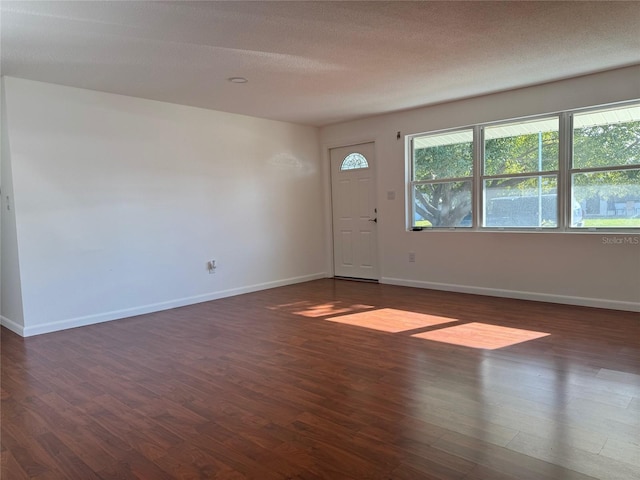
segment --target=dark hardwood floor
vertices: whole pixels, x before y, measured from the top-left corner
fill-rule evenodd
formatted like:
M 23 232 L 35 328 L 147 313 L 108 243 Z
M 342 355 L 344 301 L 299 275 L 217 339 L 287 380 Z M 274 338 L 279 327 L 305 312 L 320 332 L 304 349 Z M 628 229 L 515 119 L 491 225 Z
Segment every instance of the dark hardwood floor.
M 2 328 L 2 428 L 1 441 L 2 479 L 314 479 L 472 479 L 503 480 L 640 479 L 640 319 L 636 313 L 574 307 L 327 279 L 234 297 L 133 318 L 24 339 Z

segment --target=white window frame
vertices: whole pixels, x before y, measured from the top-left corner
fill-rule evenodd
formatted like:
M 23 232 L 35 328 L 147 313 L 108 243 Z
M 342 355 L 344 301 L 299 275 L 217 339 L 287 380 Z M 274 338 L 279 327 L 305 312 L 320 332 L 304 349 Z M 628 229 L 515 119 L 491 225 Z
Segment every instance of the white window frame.
M 640 165 L 629 165 L 582 168 L 573 168 L 572 156 L 573 142 L 573 115 L 594 111 L 623 108 L 630 106 L 640 106 L 640 99 L 612 104 L 601 105 L 584 108 L 509 119 L 447 129 L 429 131 L 406 136 L 407 196 L 406 222 L 407 230 L 434 231 L 514 232 L 557 233 L 599 233 L 640 234 L 640 227 L 613 228 L 609 227 L 586 227 L 571 226 L 572 212 L 572 175 L 578 173 L 600 172 L 639 169 Z M 558 117 L 559 156 L 557 170 L 540 172 L 497 175 L 484 175 L 484 128 L 498 125 L 532 121 L 553 117 Z M 558 222 L 556 227 L 484 227 L 484 179 L 549 176 L 555 175 L 557 180 L 557 208 Z M 425 136 L 445 134 L 473 130 L 473 157 L 472 176 L 420 181 L 414 180 L 414 139 Z M 443 182 L 472 181 L 472 227 L 424 227 L 414 228 L 415 209 L 414 186 L 422 184 Z

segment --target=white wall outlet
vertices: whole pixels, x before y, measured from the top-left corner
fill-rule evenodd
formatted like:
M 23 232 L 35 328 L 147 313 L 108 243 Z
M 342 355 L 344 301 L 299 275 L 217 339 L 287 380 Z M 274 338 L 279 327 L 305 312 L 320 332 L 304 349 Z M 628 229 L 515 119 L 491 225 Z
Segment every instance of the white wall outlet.
M 408 257 L 409 262 L 414 263 L 416 261 L 415 257 L 415 253 L 413 252 L 409 252 Z

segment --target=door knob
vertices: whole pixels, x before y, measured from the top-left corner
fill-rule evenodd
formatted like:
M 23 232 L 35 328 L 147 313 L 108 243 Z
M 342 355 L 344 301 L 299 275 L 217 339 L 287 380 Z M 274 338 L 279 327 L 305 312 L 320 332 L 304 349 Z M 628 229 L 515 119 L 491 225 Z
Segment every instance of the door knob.
M 368 221 L 377 223 L 377 218 L 372 218 L 374 219 L 369 219 Z

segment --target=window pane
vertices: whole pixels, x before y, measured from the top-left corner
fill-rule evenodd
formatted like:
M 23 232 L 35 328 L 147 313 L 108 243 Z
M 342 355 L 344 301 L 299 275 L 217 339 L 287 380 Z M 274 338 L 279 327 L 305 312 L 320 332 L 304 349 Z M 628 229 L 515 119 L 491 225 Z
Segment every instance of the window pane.
M 619 228 L 640 227 L 640 169 L 588 173 L 580 173 L 572 175 L 572 190 L 574 199 L 583 207 L 584 215 L 583 224 L 574 226 L 589 228 Z
M 451 133 L 413 138 L 413 180 L 418 181 L 466 177 L 471 176 L 473 161 L 473 130 L 467 130 Z
M 550 176 L 524 177 L 488 180 L 484 180 L 484 227 L 511 227 L 552 228 L 556 227 L 558 222 L 557 213 L 557 182 L 556 175 Z
M 558 129 L 559 121 L 557 117 L 547 119 L 494 126 L 485 128 L 485 148 L 484 169 L 485 175 L 496 175 L 552 171 L 558 170 L 558 160 L 559 142 Z
M 573 168 L 632 165 L 640 164 L 640 105 L 626 108 L 605 110 L 576 115 L 574 117 L 573 146 Z
M 448 182 L 434 183 L 414 186 L 414 216 L 413 225 L 427 227 L 471 227 L 472 185 L 471 180 L 461 182 Z
M 358 153 L 351 153 L 345 157 L 341 165 L 340 170 L 342 171 L 347 170 L 360 169 L 364 169 L 369 167 L 368 163 L 366 159 L 362 154 Z

